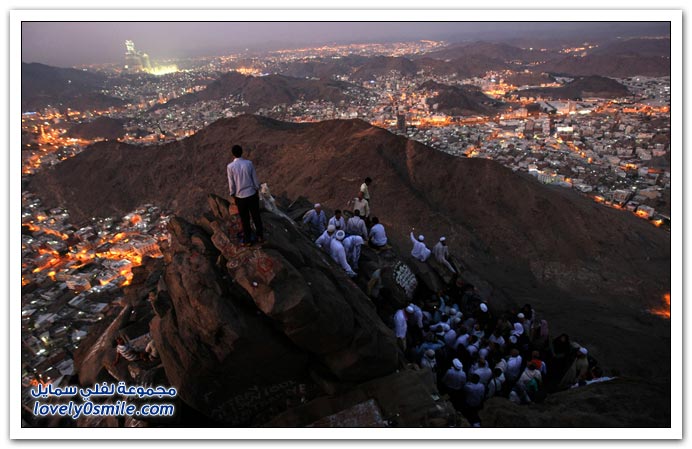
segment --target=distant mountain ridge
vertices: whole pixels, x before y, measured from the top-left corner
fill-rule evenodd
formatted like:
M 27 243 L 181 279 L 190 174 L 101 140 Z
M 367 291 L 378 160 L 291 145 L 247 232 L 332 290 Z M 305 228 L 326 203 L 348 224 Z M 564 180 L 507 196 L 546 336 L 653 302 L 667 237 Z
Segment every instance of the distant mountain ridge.
M 22 111 L 40 109 L 49 105 L 55 107 L 64 109 L 69 108 L 80 110 L 106 109 L 111 106 L 119 106 L 124 104 L 124 100 L 104 95 L 100 91 L 105 81 L 105 76 L 96 73 L 69 68 L 60 68 L 38 63 L 26 63 L 22 62 L 21 87 Z
M 109 140 L 114 140 L 125 135 L 124 121 L 120 119 L 116 119 L 103 116 L 95 119 L 89 122 L 80 123 L 72 127 L 68 130 L 67 135 L 70 137 L 89 139 L 103 138 Z
M 609 98 L 616 98 L 628 96 L 630 93 L 627 87 L 617 81 L 610 78 L 598 76 L 585 76 L 577 78 L 570 82 L 560 87 L 535 88 L 514 92 L 512 93 L 524 96 L 538 96 L 557 100 L 560 99 L 580 99 L 588 97 Z
M 331 80 L 318 80 L 290 77 L 282 75 L 252 76 L 247 76 L 232 70 L 209 84 L 202 91 L 190 93 L 155 106 L 152 110 L 160 109 L 175 105 L 180 106 L 192 104 L 200 101 L 219 100 L 231 96 L 240 96 L 248 103 L 247 111 L 252 112 L 260 108 L 267 108 L 280 104 L 290 104 L 299 99 L 309 100 L 323 100 L 335 102 L 339 102 L 348 98 L 345 90 L 354 86 L 343 82 Z
M 448 85 L 439 83 L 432 81 L 427 81 L 419 86 L 419 89 L 438 91 L 438 95 L 434 97 L 428 98 L 427 102 L 430 107 L 437 105 L 437 111 L 443 112 L 453 115 L 484 114 L 491 112 L 493 108 L 499 107 L 501 103 L 489 97 L 483 93 L 479 87 L 472 85 Z

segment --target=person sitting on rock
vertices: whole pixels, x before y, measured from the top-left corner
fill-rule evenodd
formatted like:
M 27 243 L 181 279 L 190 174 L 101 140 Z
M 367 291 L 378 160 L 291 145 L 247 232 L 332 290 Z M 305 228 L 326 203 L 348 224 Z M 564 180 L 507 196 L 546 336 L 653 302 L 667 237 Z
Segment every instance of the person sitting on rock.
M 373 217 L 372 220 L 373 225 L 370 230 L 369 237 L 369 242 L 372 247 L 376 249 L 380 249 L 384 248 L 387 244 L 387 239 L 384 226 L 379 223 L 378 217 Z
M 331 247 L 331 241 L 336 231 L 335 227 L 333 225 L 329 225 L 324 233 L 317 238 L 315 242 L 318 247 L 325 251 L 329 252 Z
M 367 230 L 365 222 L 361 217 L 360 209 L 354 209 L 354 216 L 349 219 L 346 224 L 346 233 L 350 235 L 357 235 L 361 236 L 365 240 L 367 240 L 368 236 Z
M 117 347 L 116 348 L 116 357 L 114 363 L 116 365 L 121 357 L 125 359 L 130 362 L 140 360 L 144 360 L 145 356 L 134 348 L 130 343 L 125 341 L 125 339 L 121 337 L 117 337 L 116 340 Z
M 345 233 L 342 229 L 336 232 L 334 238 L 331 239 L 330 246 L 330 254 L 333 260 L 339 264 L 344 270 L 349 277 L 355 277 L 357 274 L 353 271 L 351 267 L 348 263 L 346 257 L 346 253 L 344 247 L 342 243 L 345 237 Z
M 456 273 L 456 271 L 452 266 L 447 259 L 449 256 L 449 250 L 446 244 L 446 237 L 442 236 L 437 243 L 433 248 L 432 252 L 435 258 L 440 264 L 444 265 L 447 269 L 453 273 Z
M 357 269 L 361 252 L 361 248 L 364 243 L 364 239 L 358 235 L 350 235 L 352 236 L 345 237 L 343 241 L 343 245 L 346 252 L 347 260 L 349 264 Z
M 334 226 L 337 231 L 340 230 L 346 230 L 346 223 L 344 218 L 342 215 L 341 210 L 337 209 L 335 211 L 335 215 L 329 219 L 328 225 L 334 225 Z
M 326 216 L 324 212 L 321 207 L 320 203 L 314 204 L 314 208 L 307 212 L 306 213 L 303 218 L 303 223 L 308 224 L 310 230 L 313 234 L 318 236 L 322 234 L 327 226 L 327 221 Z
M 411 252 L 411 256 L 420 261 L 425 262 L 428 258 L 430 256 L 431 252 L 424 243 L 424 236 L 419 234 L 418 239 L 414 238 L 413 229 L 410 233 L 410 238 L 413 244 L 413 248 Z

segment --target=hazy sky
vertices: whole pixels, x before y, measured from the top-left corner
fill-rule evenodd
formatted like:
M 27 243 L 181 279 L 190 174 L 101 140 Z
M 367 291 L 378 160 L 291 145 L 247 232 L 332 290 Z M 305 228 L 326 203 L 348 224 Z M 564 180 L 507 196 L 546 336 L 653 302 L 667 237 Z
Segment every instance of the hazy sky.
M 169 58 L 225 54 L 246 48 L 255 49 L 278 48 L 315 43 L 442 39 L 451 41 L 474 40 L 495 40 L 528 37 L 547 39 L 562 37 L 577 37 L 585 40 L 608 36 L 640 34 L 668 34 L 668 23 L 559 23 L 425 22 L 404 23 L 398 22 L 343 22 L 337 23 L 309 22 L 70 22 L 23 22 L 22 27 L 22 61 L 43 63 L 62 67 L 92 63 L 122 62 L 124 52 L 124 40 L 134 40 L 137 49 L 147 52 L 153 60 Z

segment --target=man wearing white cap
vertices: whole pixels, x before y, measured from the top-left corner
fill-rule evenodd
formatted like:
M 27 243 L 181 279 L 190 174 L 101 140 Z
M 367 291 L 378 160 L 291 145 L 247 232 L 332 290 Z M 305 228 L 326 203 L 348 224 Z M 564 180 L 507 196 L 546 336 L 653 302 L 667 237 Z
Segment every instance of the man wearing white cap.
M 345 250 L 348 263 L 353 267 L 358 267 L 359 260 L 361 252 L 361 247 L 364 243 L 364 239 L 358 235 L 350 235 L 352 236 L 345 237 L 343 241 L 343 245 Z
M 333 225 L 329 225 L 324 233 L 315 241 L 316 245 L 325 251 L 330 251 L 331 245 L 331 241 L 334 236 L 336 230 Z
M 456 271 L 452 266 L 447 259 L 449 255 L 449 251 L 446 243 L 446 239 L 443 235 L 434 247 L 432 251 L 434 256 L 437 261 L 443 265 L 453 273 L 456 273 Z
M 410 233 L 410 237 L 413 244 L 413 248 L 411 254 L 414 258 L 424 263 L 428 258 L 430 256 L 431 252 L 426 246 L 424 242 L 424 235 L 419 235 L 417 240 L 414 236 L 412 230 Z
M 589 371 L 588 350 L 584 347 L 580 347 L 577 353 L 577 357 L 574 364 L 576 369 L 576 375 L 577 381 L 584 381 L 588 380 L 590 369 Z
M 466 375 L 463 369 L 462 362 L 457 358 L 452 360 L 452 366 L 447 371 L 443 377 L 442 382 L 449 392 L 453 405 L 457 408 L 461 407 L 463 399 L 463 388 L 466 382 Z
M 331 239 L 330 246 L 330 254 L 333 260 L 339 264 L 344 270 L 348 276 L 353 277 L 357 275 L 352 269 L 350 265 L 348 264 L 344 247 L 342 243 L 345 237 L 345 233 L 342 229 L 336 232 L 334 238 Z
M 394 327 L 395 335 L 400 346 L 402 350 L 406 351 L 406 338 L 408 326 L 408 320 L 414 315 L 414 309 L 411 304 L 404 309 L 397 310 L 394 316 Z
M 327 219 L 325 214 L 321 207 L 321 203 L 316 203 L 313 209 L 309 211 L 305 214 L 303 219 L 303 223 L 308 224 L 312 233 L 319 236 L 324 232 L 327 225 Z

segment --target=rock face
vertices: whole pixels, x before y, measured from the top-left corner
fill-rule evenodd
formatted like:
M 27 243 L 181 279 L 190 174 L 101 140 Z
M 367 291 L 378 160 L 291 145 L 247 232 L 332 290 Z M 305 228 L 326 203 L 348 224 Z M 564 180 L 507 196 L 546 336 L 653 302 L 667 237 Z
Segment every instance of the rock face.
M 256 166 L 261 181 L 267 181 L 277 197 L 298 198 L 302 195 L 331 209 L 343 208 L 358 190 L 364 176 L 373 177 L 371 208 L 386 228 L 391 245 L 402 255 L 410 252 L 409 228 L 414 225 L 432 243 L 445 234 L 451 252 L 474 273 L 489 283 L 490 304 L 503 310 L 529 303 L 548 318 L 552 329 L 584 337 L 579 341 L 590 348 L 596 357 L 626 375 L 670 377 L 670 324 L 647 313 L 647 309 L 659 306 L 664 293 L 670 292 L 671 269 L 670 234 L 631 214 L 604 207 L 567 189 L 541 185 L 532 178 L 488 160 L 457 158 L 356 120 L 335 120 L 316 123 L 288 123 L 247 115 L 218 121 L 191 137 L 175 143 L 144 148 L 113 142 L 100 143 L 32 178 L 30 186 L 48 206 L 66 205 L 75 219 L 103 215 L 123 214 L 144 202 L 156 203 L 189 220 L 207 208 L 199 199 L 208 193 L 227 194 L 226 165 L 231 160 L 229 145 L 239 143 Z M 303 256 L 295 249 L 285 249 L 280 254 L 296 268 Z M 637 351 L 641 357 L 626 356 Z
M 124 121 L 119 119 L 115 119 L 103 116 L 95 119 L 95 120 L 85 123 L 81 123 L 74 126 L 67 132 L 68 137 L 91 139 L 102 138 L 108 140 L 114 140 L 125 135 Z
M 310 383 L 309 376 L 314 371 L 336 383 L 355 384 L 391 373 L 400 366 L 398 351 L 393 333 L 379 319 L 375 307 L 363 292 L 288 221 L 281 217 L 263 213 L 263 219 L 268 241 L 263 247 L 242 248 L 237 238 L 239 218 L 228 213 L 229 205 L 224 199 L 212 196 L 209 203 L 213 212 L 200 221 L 200 226 L 193 225 L 180 218 L 170 220 L 171 246 L 166 255 L 165 284 L 167 292 L 158 294 L 166 303 L 151 324 L 151 330 L 170 383 L 176 387 L 182 400 L 214 421 L 229 425 L 253 425 L 262 417 L 285 409 L 286 402 L 299 385 Z
M 484 426 L 491 427 L 560 427 L 565 428 L 588 427 L 670 427 L 670 409 L 664 411 L 650 405 L 660 402 L 661 397 L 670 397 L 670 383 L 653 380 L 640 380 L 623 378 L 607 382 L 594 384 L 549 395 L 543 404 L 517 405 L 503 398 L 493 398 L 486 402 L 480 414 Z

